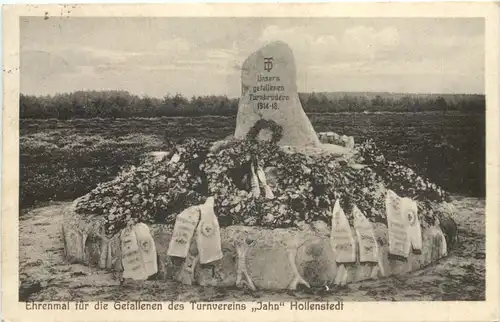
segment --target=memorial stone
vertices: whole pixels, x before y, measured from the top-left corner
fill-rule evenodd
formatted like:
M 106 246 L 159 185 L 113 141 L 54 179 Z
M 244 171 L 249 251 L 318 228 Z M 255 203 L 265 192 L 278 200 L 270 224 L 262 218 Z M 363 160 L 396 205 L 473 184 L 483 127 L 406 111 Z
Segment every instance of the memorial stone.
M 291 146 L 309 146 L 320 147 L 320 142 L 314 129 L 303 109 L 298 96 L 296 81 L 296 68 L 293 54 L 288 45 L 282 42 L 274 42 L 263 47 L 249 56 L 243 64 L 241 77 L 242 87 L 242 96 L 239 103 L 235 134 L 235 138 L 242 139 L 259 119 L 272 120 L 283 128 L 283 136 L 277 144 Z

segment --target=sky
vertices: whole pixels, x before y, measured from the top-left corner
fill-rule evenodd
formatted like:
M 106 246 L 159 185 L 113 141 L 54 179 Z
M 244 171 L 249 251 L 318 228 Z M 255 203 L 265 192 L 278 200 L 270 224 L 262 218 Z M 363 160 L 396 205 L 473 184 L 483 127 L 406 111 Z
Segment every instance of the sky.
M 189 97 L 193 95 L 225 95 L 236 98 L 241 92 L 240 67 L 248 55 L 271 41 L 282 40 L 292 48 L 297 66 L 297 84 L 299 92 L 339 92 L 470 93 L 484 94 L 484 20 L 480 18 L 207 18 L 145 18 L 77 17 L 63 18 L 23 17 L 20 22 L 21 34 L 20 53 L 21 93 L 40 95 L 70 92 L 78 90 L 125 90 L 134 94 L 158 97 L 180 93 Z

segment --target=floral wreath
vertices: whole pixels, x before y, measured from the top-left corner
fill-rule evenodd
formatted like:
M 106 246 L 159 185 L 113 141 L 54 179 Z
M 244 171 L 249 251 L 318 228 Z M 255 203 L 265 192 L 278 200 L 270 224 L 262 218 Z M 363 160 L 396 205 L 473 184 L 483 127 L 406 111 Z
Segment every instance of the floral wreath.
M 272 133 L 272 137 L 270 141 L 271 143 L 275 144 L 280 141 L 283 135 L 283 128 L 274 121 L 273 120 L 259 119 L 252 127 L 248 132 L 246 138 L 251 141 L 256 141 L 259 134 L 263 129 L 269 129 Z

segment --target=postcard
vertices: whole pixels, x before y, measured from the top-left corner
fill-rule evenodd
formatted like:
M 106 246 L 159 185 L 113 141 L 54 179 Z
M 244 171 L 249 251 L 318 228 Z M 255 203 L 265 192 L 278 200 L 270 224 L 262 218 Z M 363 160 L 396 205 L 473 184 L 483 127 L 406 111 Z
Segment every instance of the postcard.
M 172 4 L 4 5 L 3 48 L 2 255 L 2 302 L 5 321 L 392 321 L 493 321 L 499 319 L 499 216 L 499 48 L 500 12 L 498 3 L 430 3 Z

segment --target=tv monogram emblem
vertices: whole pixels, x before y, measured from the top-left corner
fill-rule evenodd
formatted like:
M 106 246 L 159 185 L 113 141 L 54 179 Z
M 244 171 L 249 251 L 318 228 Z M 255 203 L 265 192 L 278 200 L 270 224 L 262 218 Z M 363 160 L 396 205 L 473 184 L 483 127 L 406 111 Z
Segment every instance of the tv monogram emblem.
M 267 57 L 269 58 L 264 58 L 264 70 L 267 70 L 265 71 L 269 72 L 271 71 L 273 67 L 273 62 L 272 64 L 273 57 Z

